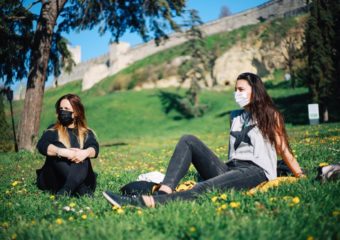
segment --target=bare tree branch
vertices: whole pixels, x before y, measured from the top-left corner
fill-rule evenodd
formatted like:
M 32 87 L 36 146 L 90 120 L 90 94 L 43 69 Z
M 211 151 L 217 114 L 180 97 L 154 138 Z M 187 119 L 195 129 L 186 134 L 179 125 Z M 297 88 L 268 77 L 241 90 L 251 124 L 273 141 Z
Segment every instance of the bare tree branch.
M 42 0 L 36 0 L 36 1 L 30 4 L 27 8 L 27 10 L 29 10 L 35 5 L 38 3 L 42 2 Z

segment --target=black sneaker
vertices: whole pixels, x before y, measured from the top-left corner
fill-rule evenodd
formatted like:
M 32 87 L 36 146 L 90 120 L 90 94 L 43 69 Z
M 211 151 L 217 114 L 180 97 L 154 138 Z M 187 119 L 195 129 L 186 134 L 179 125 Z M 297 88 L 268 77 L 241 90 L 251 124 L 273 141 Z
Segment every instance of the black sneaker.
M 59 197 L 67 197 L 71 196 L 72 192 L 70 189 L 66 188 L 62 187 L 64 188 L 59 189 L 56 193 L 56 196 Z
M 111 191 L 105 191 L 104 190 L 103 195 L 106 199 L 108 201 L 114 206 L 121 207 L 124 205 L 131 205 L 141 207 L 145 207 L 145 204 L 141 196 L 135 196 L 137 195 L 129 196 L 124 196 L 110 192 Z

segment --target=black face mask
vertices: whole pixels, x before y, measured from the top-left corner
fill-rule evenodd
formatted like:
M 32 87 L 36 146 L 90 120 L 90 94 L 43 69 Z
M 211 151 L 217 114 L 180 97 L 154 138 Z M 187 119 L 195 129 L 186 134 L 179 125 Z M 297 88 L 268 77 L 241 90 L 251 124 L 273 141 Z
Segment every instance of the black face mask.
M 63 110 L 59 110 L 58 113 L 58 119 L 63 126 L 67 126 L 71 124 L 72 124 L 74 119 L 72 118 L 72 114 L 73 112 Z

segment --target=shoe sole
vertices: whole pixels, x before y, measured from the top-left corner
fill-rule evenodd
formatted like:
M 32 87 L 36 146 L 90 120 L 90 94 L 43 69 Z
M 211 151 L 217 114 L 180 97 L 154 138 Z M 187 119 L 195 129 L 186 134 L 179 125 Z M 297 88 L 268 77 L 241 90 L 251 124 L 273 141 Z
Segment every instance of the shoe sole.
M 102 192 L 103 195 L 106 200 L 111 203 L 111 205 L 121 208 L 121 205 L 112 199 L 109 195 L 104 192 Z

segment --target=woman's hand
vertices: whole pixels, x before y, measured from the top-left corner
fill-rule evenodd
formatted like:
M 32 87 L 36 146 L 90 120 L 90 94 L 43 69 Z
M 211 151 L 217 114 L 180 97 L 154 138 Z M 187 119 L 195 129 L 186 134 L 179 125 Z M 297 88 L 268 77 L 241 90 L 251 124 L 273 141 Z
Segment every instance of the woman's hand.
M 89 157 L 90 153 L 88 149 L 82 149 L 74 148 L 70 148 L 70 150 L 74 152 L 74 154 L 70 160 L 76 163 L 79 163 L 83 161 L 87 158 Z
M 276 142 L 276 146 L 275 146 L 277 151 L 281 156 L 284 162 L 289 168 L 291 170 L 295 177 L 300 178 L 305 178 L 304 172 L 301 169 L 299 164 L 294 156 L 290 150 L 288 143 L 284 136 L 278 132 L 277 131 L 275 138 Z M 278 125 L 279 126 L 280 126 L 280 122 L 277 117 Z
M 89 158 L 94 157 L 96 153 L 94 148 L 91 147 L 86 149 L 72 148 L 63 148 L 57 147 L 54 145 L 50 144 L 48 148 L 49 154 L 49 155 L 54 156 L 56 156 L 66 158 L 71 161 L 77 163 L 79 163 L 83 161 L 87 158 Z
M 306 176 L 303 172 L 299 174 L 295 177 L 300 178 L 307 178 L 307 174 Z
M 74 158 L 76 153 L 74 150 L 65 148 L 58 148 L 56 151 L 56 153 L 58 157 L 62 157 L 66 158 L 70 160 Z

